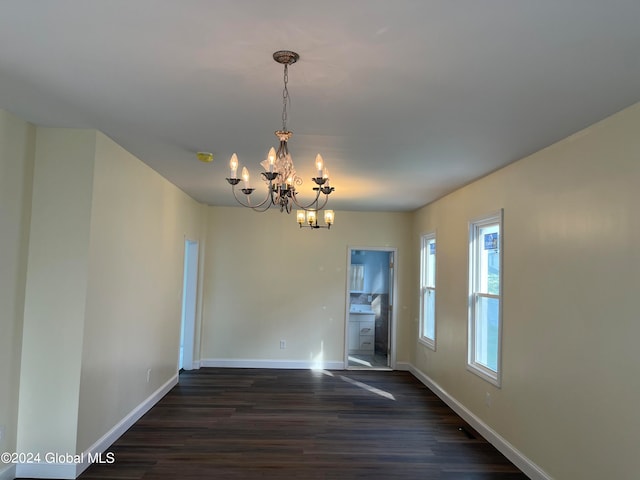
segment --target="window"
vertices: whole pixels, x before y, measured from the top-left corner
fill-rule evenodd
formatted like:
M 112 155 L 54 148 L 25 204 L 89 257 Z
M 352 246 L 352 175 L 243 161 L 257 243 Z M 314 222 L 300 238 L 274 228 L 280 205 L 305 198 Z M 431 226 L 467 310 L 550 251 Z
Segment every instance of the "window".
M 469 232 L 470 237 L 469 270 L 469 303 L 468 368 L 472 371 L 499 387 L 500 385 L 501 331 L 501 314 L 502 240 L 502 212 L 495 214 L 470 223 Z
M 436 243 L 435 232 L 422 236 L 421 255 L 421 278 L 420 301 L 420 341 L 435 350 L 435 323 L 436 273 Z

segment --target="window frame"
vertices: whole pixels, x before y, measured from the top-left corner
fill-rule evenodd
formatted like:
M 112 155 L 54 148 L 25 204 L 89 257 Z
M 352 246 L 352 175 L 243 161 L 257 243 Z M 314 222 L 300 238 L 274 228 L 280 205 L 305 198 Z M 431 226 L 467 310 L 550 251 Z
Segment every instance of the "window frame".
M 468 322 L 467 369 L 480 377 L 496 386 L 501 388 L 502 364 L 503 296 L 503 268 L 504 246 L 503 209 L 469 221 L 469 252 L 468 267 L 469 279 L 468 302 Z M 496 371 L 477 361 L 476 360 L 476 323 L 478 300 L 481 298 L 498 299 L 498 330 Z M 482 246 L 482 240 L 479 233 L 481 229 L 493 225 L 498 225 L 499 269 L 498 268 L 499 282 L 498 294 L 478 291 L 480 282 L 480 254 Z
M 436 347 L 437 330 L 436 313 L 437 308 L 434 300 L 433 329 L 433 338 L 428 337 L 425 333 L 426 312 L 424 307 L 425 303 L 425 295 L 427 292 L 435 294 L 437 282 L 437 243 L 436 232 L 433 231 L 428 233 L 421 235 L 420 266 L 420 275 L 419 298 L 420 303 L 419 314 L 419 332 L 418 339 L 420 343 L 435 351 Z M 433 286 L 428 285 L 427 276 L 429 261 L 429 255 L 425 253 L 431 241 L 436 245 L 436 250 L 433 256 Z

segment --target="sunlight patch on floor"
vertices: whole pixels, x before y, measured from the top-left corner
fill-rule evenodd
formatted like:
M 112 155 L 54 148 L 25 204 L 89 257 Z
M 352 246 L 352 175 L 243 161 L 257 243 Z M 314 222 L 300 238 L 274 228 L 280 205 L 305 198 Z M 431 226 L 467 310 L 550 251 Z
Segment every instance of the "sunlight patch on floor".
M 320 349 L 319 353 L 314 356 L 311 352 L 311 364 L 312 362 L 311 370 L 323 370 L 324 366 L 324 343 L 322 340 L 320 344 Z
M 349 356 L 348 358 L 349 362 L 351 362 L 362 365 L 363 366 L 372 367 L 373 365 L 369 362 L 355 357 Z
M 363 389 L 381 396 L 388 399 L 395 401 L 395 397 L 391 393 L 363 383 L 344 376 L 339 377 L 344 381 L 351 384 Z

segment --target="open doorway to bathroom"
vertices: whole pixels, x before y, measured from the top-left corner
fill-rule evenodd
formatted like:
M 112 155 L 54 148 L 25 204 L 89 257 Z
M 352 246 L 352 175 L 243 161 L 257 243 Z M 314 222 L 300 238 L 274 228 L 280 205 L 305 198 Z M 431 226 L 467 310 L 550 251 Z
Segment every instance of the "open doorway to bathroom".
M 349 247 L 348 256 L 347 309 L 345 331 L 345 364 L 348 369 L 391 369 L 395 364 L 395 344 L 394 300 L 395 284 L 394 263 L 397 250 L 390 248 L 375 248 L 367 247 L 361 248 Z

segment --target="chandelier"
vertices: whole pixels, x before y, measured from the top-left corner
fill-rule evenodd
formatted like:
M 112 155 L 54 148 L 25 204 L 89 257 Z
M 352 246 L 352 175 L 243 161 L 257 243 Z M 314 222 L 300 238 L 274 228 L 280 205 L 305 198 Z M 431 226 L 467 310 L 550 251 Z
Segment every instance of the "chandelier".
M 284 50 L 273 53 L 273 57 L 276 62 L 284 65 L 284 87 L 282 95 L 283 102 L 282 121 L 282 129 L 274 132 L 279 141 L 279 146 L 277 150 L 272 147 L 269 151 L 267 158 L 260 163 L 264 170 L 261 172 L 262 180 L 266 185 L 266 196 L 258 202 L 252 202 L 252 195 L 255 189 L 251 187 L 249 171 L 246 167 L 242 167 L 241 179 L 236 176 L 239 164 L 237 154 L 233 154 L 230 161 L 231 176 L 226 179 L 231 186 L 234 197 L 239 204 L 262 213 L 272 207 L 279 207 L 281 212 L 291 213 L 294 206 L 298 208 L 296 216 L 297 221 L 301 228 L 306 227 L 314 229 L 323 228 L 329 229 L 334 222 L 335 217 L 333 210 L 323 210 L 327 203 L 329 196 L 335 189 L 330 186 L 329 173 L 320 154 L 316 156 L 315 163 L 316 177 L 311 179 L 315 184 L 315 197 L 310 203 L 304 204 L 298 199 L 296 187 L 302 186 L 303 181 L 296 173 L 292 158 L 288 148 L 288 142 L 293 133 L 287 129 L 287 107 L 290 101 L 288 89 L 288 67 L 300 59 L 296 52 Z M 325 225 L 318 225 L 318 214 L 323 211 Z M 242 179 L 242 188 L 235 189 Z M 243 195 L 239 196 L 237 189 L 241 191 Z

